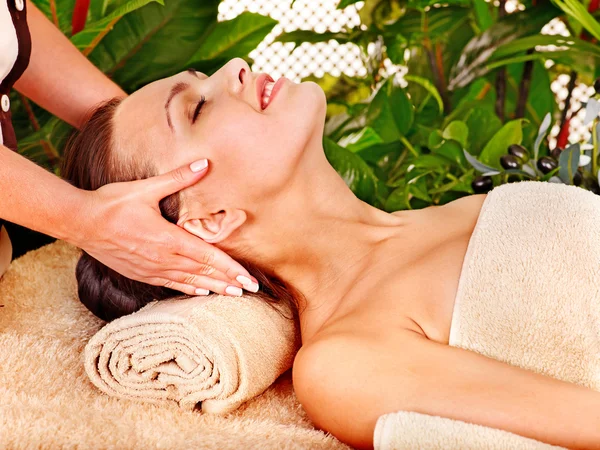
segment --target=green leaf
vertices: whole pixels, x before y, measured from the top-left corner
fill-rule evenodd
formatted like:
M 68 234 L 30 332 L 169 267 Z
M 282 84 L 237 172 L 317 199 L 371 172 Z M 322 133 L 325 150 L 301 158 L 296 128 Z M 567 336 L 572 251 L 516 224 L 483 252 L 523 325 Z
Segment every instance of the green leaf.
M 576 70 L 582 75 L 594 78 L 596 69 L 600 64 L 600 48 L 596 45 L 575 37 L 566 37 L 559 35 L 533 35 L 513 41 L 501 46 L 494 52 L 486 66 L 488 70 L 500 67 L 514 61 L 523 62 L 523 61 L 550 58 L 558 64 L 564 64 Z M 534 53 L 527 55 L 522 54 L 531 49 L 536 49 Z
M 573 185 L 573 177 L 578 168 L 580 156 L 580 144 L 573 144 L 566 149 L 561 152 L 559 158 L 559 178 L 566 184 Z
M 337 32 L 326 32 L 320 33 L 310 30 L 297 30 L 281 34 L 273 41 L 278 42 L 292 42 L 298 45 L 304 42 L 312 43 L 327 42 L 331 40 L 335 40 L 341 44 L 349 42 L 351 38 L 351 35 L 347 33 Z
M 470 142 L 469 149 L 471 154 L 479 155 L 485 145 L 502 126 L 502 122 L 494 112 L 486 108 L 476 107 L 471 109 L 467 116 L 466 123 L 469 130 Z
M 464 122 L 460 121 L 453 121 L 445 128 L 442 135 L 444 139 L 452 139 L 458 142 L 466 149 L 469 131 L 468 127 Z
M 476 158 L 470 154 L 465 150 L 463 150 L 465 156 L 467 160 L 474 168 L 480 172 L 485 173 L 490 173 L 488 174 L 495 173 L 493 174 L 501 173 L 497 169 L 489 166 L 481 162 Z
M 384 142 L 388 142 L 395 141 L 400 139 L 400 132 L 396 124 L 395 117 L 390 104 L 390 100 L 388 96 L 388 87 L 392 82 L 388 79 L 379 89 L 368 107 L 366 114 L 366 121 L 377 134 L 381 137 Z
M 479 160 L 483 163 L 502 170 L 500 163 L 500 157 L 506 154 L 509 146 L 513 144 L 521 144 L 523 136 L 523 132 L 522 130 L 525 119 L 518 119 L 506 123 L 492 138 L 486 145 L 479 156 Z
M 144 6 L 152 2 L 156 2 L 164 6 L 163 0 L 131 0 L 118 8 L 108 15 L 91 24 L 87 24 L 83 30 L 71 37 L 71 42 L 86 56 L 90 53 L 123 16 Z
M 428 142 L 427 144 L 430 149 L 436 148 L 440 146 L 444 141 L 444 139 L 442 135 L 442 132 L 438 130 L 433 130 L 430 134 L 428 138 Z
M 350 5 L 354 4 L 362 0 L 341 0 L 337 7 L 337 9 L 341 9 L 345 8 Z
M 443 102 L 438 90 L 432 82 L 426 78 L 408 74 L 403 77 L 408 83 L 413 82 L 422 86 L 425 90 L 431 94 L 436 101 L 440 112 L 443 112 L 444 109 Z
M 361 150 L 356 153 L 365 161 L 373 165 L 377 165 L 381 159 L 387 157 L 385 156 L 397 157 L 403 147 L 402 143 L 399 141 L 395 141 L 393 142 L 373 145 L 367 148 Z
M 274 19 L 254 13 L 248 12 L 244 12 L 231 20 L 216 23 L 210 34 L 204 38 L 201 44 L 196 51 L 190 58 L 187 64 L 194 67 L 201 65 L 203 61 L 219 60 L 224 61 L 237 57 L 241 57 L 245 56 L 255 48 L 274 27 L 278 23 Z
M 58 27 L 65 35 L 69 36 L 71 35 L 73 10 L 75 5 L 75 0 L 34 0 L 33 2 L 46 16 L 52 23 L 55 23 L 52 13 L 52 9 L 50 5 L 51 1 L 55 4 L 56 10 L 56 14 L 58 21 Z
M 544 25 L 558 15 L 559 11 L 555 8 L 542 2 L 539 6 L 512 13 L 501 19 L 480 35 L 474 37 L 464 48 L 458 61 L 451 71 L 448 89 L 452 90 L 465 86 L 475 79 L 486 73 L 489 69 L 486 65 L 491 56 L 500 46 L 522 37 L 539 33 Z
M 483 0 L 473 0 L 473 6 L 478 26 L 481 31 L 485 31 L 494 23 L 494 19 L 490 11 L 490 4 Z
M 452 161 L 462 167 L 466 166 L 467 161 L 464 155 L 463 149 L 460 144 L 453 140 L 447 140 L 441 145 L 433 150 L 434 153 L 441 155 Z
M 377 179 L 368 165 L 357 155 L 346 149 L 329 139 L 325 137 L 323 141 L 324 148 L 327 159 L 344 180 L 357 197 L 366 202 L 372 203 L 375 197 Z
M 456 29 L 466 24 L 469 18 L 469 8 L 454 6 L 449 6 L 440 8 L 432 8 L 425 12 L 414 9 L 410 9 L 395 22 L 383 27 L 384 34 L 391 36 L 399 34 L 403 36 L 411 43 L 421 43 L 425 37 L 435 41 L 439 39 L 444 40 Z
M 402 135 L 406 135 L 408 133 L 412 126 L 414 118 L 414 112 L 412 104 L 404 89 L 392 82 L 389 87 L 389 102 L 393 117 L 397 128 Z
M 418 168 L 433 169 L 440 169 L 447 170 L 453 163 L 454 162 L 441 155 L 432 153 L 433 154 L 427 154 L 421 155 L 413 161 L 414 166 Z
M 383 143 L 383 141 L 379 135 L 370 127 L 366 127 L 355 133 L 351 133 L 340 140 L 338 144 L 347 149 L 355 153 L 377 144 Z
M 600 24 L 587 10 L 583 3 L 577 0 L 550 0 L 568 15 L 573 17 L 593 36 L 600 41 Z
M 534 146 L 534 161 L 537 161 L 539 152 L 539 148 L 541 143 L 545 136 L 552 122 L 550 112 L 544 118 L 544 119 L 540 125 L 538 132 L 538 135 L 535 141 Z
M 217 22 L 219 0 L 170 0 L 163 6 L 153 2 L 123 17 L 90 54 L 89 59 L 104 72 L 110 76 L 128 92 L 132 91 L 147 83 L 182 71 L 188 68 L 187 62 L 210 33 Z
M 402 184 L 392 191 L 385 203 L 385 210 L 390 212 L 409 209 L 408 189 L 409 187 L 403 179 Z
M 18 150 L 20 154 L 34 161 L 40 165 L 54 171 L 58 167 L 61 156 L 60 151 L 73 129 L 69 124 L 54 116 L 49 120 L 38 130 L 19 140 L 19 146 Z
M 408 43 L 407 39 L 403 36 L 399 34 L 395 34 L 393 35 L 388 35 L 384 36 L 385 43 L 386 49 L 386 53 L 389 58 L 391 62 L 397 65 L 401 65 L 405 63 L 405 52 L 408 47 Z

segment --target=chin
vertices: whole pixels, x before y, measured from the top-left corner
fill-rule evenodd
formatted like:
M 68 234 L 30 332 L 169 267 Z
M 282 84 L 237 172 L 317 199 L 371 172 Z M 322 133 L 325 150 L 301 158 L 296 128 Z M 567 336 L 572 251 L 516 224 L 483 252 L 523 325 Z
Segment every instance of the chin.
M 311 81 L 307 81 L 299 84 L 302 90 L 302 98 L 305 105 L 305 111 L 312 115 L 318 123 L 324 122 L 326 117 L 327 101 L 326 95 L 322 88 L 316 83 Z

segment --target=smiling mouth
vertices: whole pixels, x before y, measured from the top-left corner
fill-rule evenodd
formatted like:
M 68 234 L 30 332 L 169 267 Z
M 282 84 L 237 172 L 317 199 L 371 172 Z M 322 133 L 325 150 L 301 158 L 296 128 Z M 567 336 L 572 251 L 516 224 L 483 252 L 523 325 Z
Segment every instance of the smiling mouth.
M 275 84 L 275 82 L 266 81 L 262 94 L 261 101 L 261 109 L 265 109 L 268 105 L 270 101 L 272 91 Z

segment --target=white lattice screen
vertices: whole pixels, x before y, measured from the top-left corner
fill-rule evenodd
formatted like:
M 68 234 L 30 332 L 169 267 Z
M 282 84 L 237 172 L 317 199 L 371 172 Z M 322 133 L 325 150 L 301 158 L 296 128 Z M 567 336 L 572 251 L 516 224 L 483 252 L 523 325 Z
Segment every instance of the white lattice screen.
M 319 77 L 326 73 L 338 76 L 342 73 L 352 76 L 362 76 L 366 74 L 366 70 L 359 49 L 354 43 L 340 44 L 335 41 L 314 44 L 304 43 L 294 49 L 294 44 L 274 42 L 275 37 L 281 33 L 302 29 L 312 29 L 318 32 L 330 31 L 339 32 L 344 27 L 354 27 L 360 24 L 358 13 L 364 3 L 359 2 L 342 10 L 335 9 L 340 0 L 296 0 L 291 7 L 292 0 L 223 0 L 219 6 L 219 20 L 229 20 L 246 11 L 268 15 L 280 22 L 249 56 L 254 60 L 253 71 L 268 73 L 276 79 L 281 75 L 298 82 L 304 77 L 313 74 Z M 570 138 L 571 142 L 579 142 L 582 138 L 586 140 L 590 138 L 590 127 L 583 127 L 583 109 L 571 121 L 572 132 Z M 570 110 L 575 111 L 594 93 L 593 87 L 577 83 L 572 95 Z M 551 87 L 556 96 L 562 109 L 568 91 L 569 75 L 562 74 L 552 81 Z M 555 19 L 544 27 L 542 34 L 556 34 L 569 35 L 565 26 L 560 20 Z M 406 72 L 406 68 L 395 66 L 389 60 L 384 63 L 388 74 L 399 72 L 400 76 Z M 506 7 L 508 13 L 524 8 L 515 0 L 508 0 Z M 551 133 L 551 145 L 553 146 L 560 127 L 555 125 Z

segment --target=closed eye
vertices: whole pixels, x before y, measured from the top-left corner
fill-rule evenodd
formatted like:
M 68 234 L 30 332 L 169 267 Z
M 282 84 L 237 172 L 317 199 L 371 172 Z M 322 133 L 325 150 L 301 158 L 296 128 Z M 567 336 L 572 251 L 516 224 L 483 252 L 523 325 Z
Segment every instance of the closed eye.
M 193 113 L 192 118 L 192 124 L 194 124 L 200 113 L 203 105 L 206 103 L 206 100 L 204 96 L 202 94 L 201 99 L 197 104 Z

